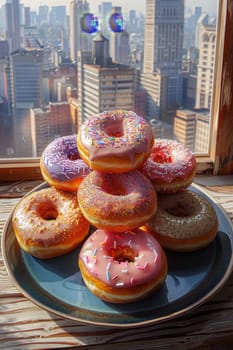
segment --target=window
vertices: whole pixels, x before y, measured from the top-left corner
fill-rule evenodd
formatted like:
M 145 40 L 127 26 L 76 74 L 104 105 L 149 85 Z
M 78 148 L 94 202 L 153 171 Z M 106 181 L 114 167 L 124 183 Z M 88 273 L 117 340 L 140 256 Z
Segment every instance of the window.
M 233 0 L 219 1 L 219 11 L 215 10 L 218 20 L 214 22 L 211 16 L 203 16 L 206 2 L 216 4 L 217 0 L 209 0 L 203 3 L 203 13 L 198 12 L 200 7 L 188 9 L 189 0 L 185 0 L 185 9 L 182 5 L 183 1 L 177 1 L 176 8 L 173 1 L 166 1 L 166 8 L 161 2 L 158 11 L 159 20 L 153 17 L 155 0 L 140 0 L 136 3 L 142 4 L 143 17 L 137 12 L 129 16 L 130 0 L 125 8 L 121 4 L 123 16 L 127 22 L 127 33 L 120 35 L 109 31 L 106 21 L 104 2 L 90 0 L 90 9 L 101 18 L 103 39 L 82 32 L 77 26 L 81 0 L 70 1 L 64 0 L 65 10 L 62 17 L 56 18 L 49 15 L 52 9 L 56 4 L 56 0 L 49 0 L 47 5 L 40 5 L 34 10 L 32 0 L 14 0 L 14 4 L 21 10 L 17 12 L 21 22 L 19 30 L 13 32 L 9 27 L 12 23 L 6 15 L 11 13 L 12 0 L 0 0 L 0 167 L 0 179 L 11 179 L 36 178 L 40 176 L 39 161 L 42 139 L 45 147 L 55 137 L 65 132 L 77 132 L 78 119 L 71 125 L 71 113 L 76 119 L 89 117 L 87 111 L 97 111 L 97 105 L 106 109 L 127 104 L 130 109 L 138 108 L 148 120 L 157 118 L 170 137 L 174 137 L 173 122 L 179 110 L 185 109 L 209 112 L 209 118 L 203 114 L 201 119 L 197 113 L 194 134 L 201 129 L 202 117 L 205 121 L 205 131 L 195 143 L 199 146 L 193 150 L 197 155 L 200 171 L 219 173 L 233 173 L 233 120 L 231 116 L 233 112 L 232 90 L 233 75 L 231 67 L 233 56 L 232 38 L 233 30 L 233 21 L 230 15 L 233 8 Z M 108 100 L 107 92 L 112 95 L 111 87 L 116 87 L 117 101 Z M 135 101 L 136 92 L 144 91 L 146 97 L 140 101 Z M 120 94 L 125 85 L 131 90 L 121 98 Z M 123 77 L 121 85 L 113 83 L 119 74 Z M 40 140 L 40 148 L 35 147 L 37 135 Z M 88 2 L 83 2 L 84 12 L 88 9 Z M 19 18 L 12 18 L 15 23 L 19 22 Z M 192 137 L 190 129 L 186 137 Z M 28 16 L 29 2 L 32 7 Z M 23 11 L 27 6 L 27 17 Z M 112 12 L 114 9 L 115 1 L 112 5 Z M 104 40 L 108 39 L 109 47 Z

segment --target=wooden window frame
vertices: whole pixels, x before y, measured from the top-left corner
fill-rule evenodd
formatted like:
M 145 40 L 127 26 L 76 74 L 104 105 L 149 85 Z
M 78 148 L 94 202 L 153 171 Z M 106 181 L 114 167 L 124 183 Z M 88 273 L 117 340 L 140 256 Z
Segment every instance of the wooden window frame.
M 233 174 L 233 63 L 233 0 L 219 0 L 218 32 L 216 46 L 218 52 L 215 63 L 214 86 L 212 101 L 212 113 L 210 133 L 210 148 L 208 156 L 196 155 L 198 165 L 197 174 L 201 174 L 226 175 Z M 15 159 L 0 159 L 0 181 L 13 181 L 35 179 L 42 179 L 39 163 L 39 158 L 19 158 Z

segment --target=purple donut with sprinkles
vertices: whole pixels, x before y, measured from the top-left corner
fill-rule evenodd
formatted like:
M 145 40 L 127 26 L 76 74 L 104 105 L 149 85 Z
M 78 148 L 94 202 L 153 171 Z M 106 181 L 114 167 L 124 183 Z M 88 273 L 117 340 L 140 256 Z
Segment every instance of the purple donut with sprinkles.
M 57 188 L 58 189 L 70 192 L 74 192 L 78 189 L 79 185 L 86 175 L 90 173 L 91 169 L 86 164 L 80 157 L 76 140 L 78 135 L 68 135 L 56 139 L 51 142 L 45 149 L 42 154 L 40 162 L 40 167 L 42 175 L 44 179 L 48 184 Z

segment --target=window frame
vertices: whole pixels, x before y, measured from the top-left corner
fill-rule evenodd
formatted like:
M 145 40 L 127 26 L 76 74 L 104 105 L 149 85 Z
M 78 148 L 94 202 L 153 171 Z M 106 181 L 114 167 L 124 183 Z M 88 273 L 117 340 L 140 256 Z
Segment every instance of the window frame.
M 216 49 L 218 53 L 215 58 L 214 86 L 212 100 L 212 112 L 210 131 L 210 142 L 208 155 L 195 155 L 198 163 L 197 174 L 203 174 L 224 175 L 233 174 L 233 97 L 233 70 L 232 66 L 233 58 L 233 0 L 219 0 L 219 5 Z M 40 158 L 7 158 L 5 159 L 0 159 L 0 181 L 38 180 L 43 178 L 40 171 Z

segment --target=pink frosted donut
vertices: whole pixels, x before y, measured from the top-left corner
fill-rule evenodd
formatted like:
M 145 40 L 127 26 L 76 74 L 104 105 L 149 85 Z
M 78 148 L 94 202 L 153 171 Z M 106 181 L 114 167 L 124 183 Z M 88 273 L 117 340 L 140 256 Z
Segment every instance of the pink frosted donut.
M 48 184 L 52 185 L 58 189 L 72 192 L 76 191 L 79 185 L 85 176 L 91 172 L 90 168 L 86 164 L 80 157 L 77 147 L 76 139 L 77 135 L 69 135 L 58 138 L 53 141 L 47 146 L 42 154 L 40 164 L 41 172 L 44 179 Z
M 167 261 L 163 250 L 157 240 L 150 234 L 139 229 L 131 231 L 116 233 L 98 229 L 90 235 L 83 245 L 79 255 L 79 266 L 84 281 L 88 289 L 94 294 L 105 301 L 117 303 L 126 303 L 138 300 L 144 298 L 150 294 L 164 282 L 167 272 Z
M 152 129 L 145 119 L 130 111 L 114 110 L 116 111 L 107 111 L 91 117 L 86 120 L 81 126 L 78 134 L 77 143 L 81 158 L 93 169 L 102 171 L 118 173 L 123 172 L 130 171 L 139 167 L 150 154 L 154 141 L 154 137 Z
M 159 139 L 155 141 L 151 154 L 145 162 L 140 170 L 146 177 L 150 179 L 156 191 L 161 193 L 168 192 L 176 192 L 187 187 L 191 184 L 196 172 L 196 161 L 191 151 L 184 145 L 174 140 Z
M 93 225 L 99 228 L 115 231 L 122 231 L 135 228 L 145 224 L 152 216 L 156 212 L 157 206 L 157 199 L 155 191 L 150 181 L 137 170 L 125 173 L 118 174 L 98 172 L 93 170 L 81 183 L 78 190 L 78 200 L 80 208 L 88 221 Z

